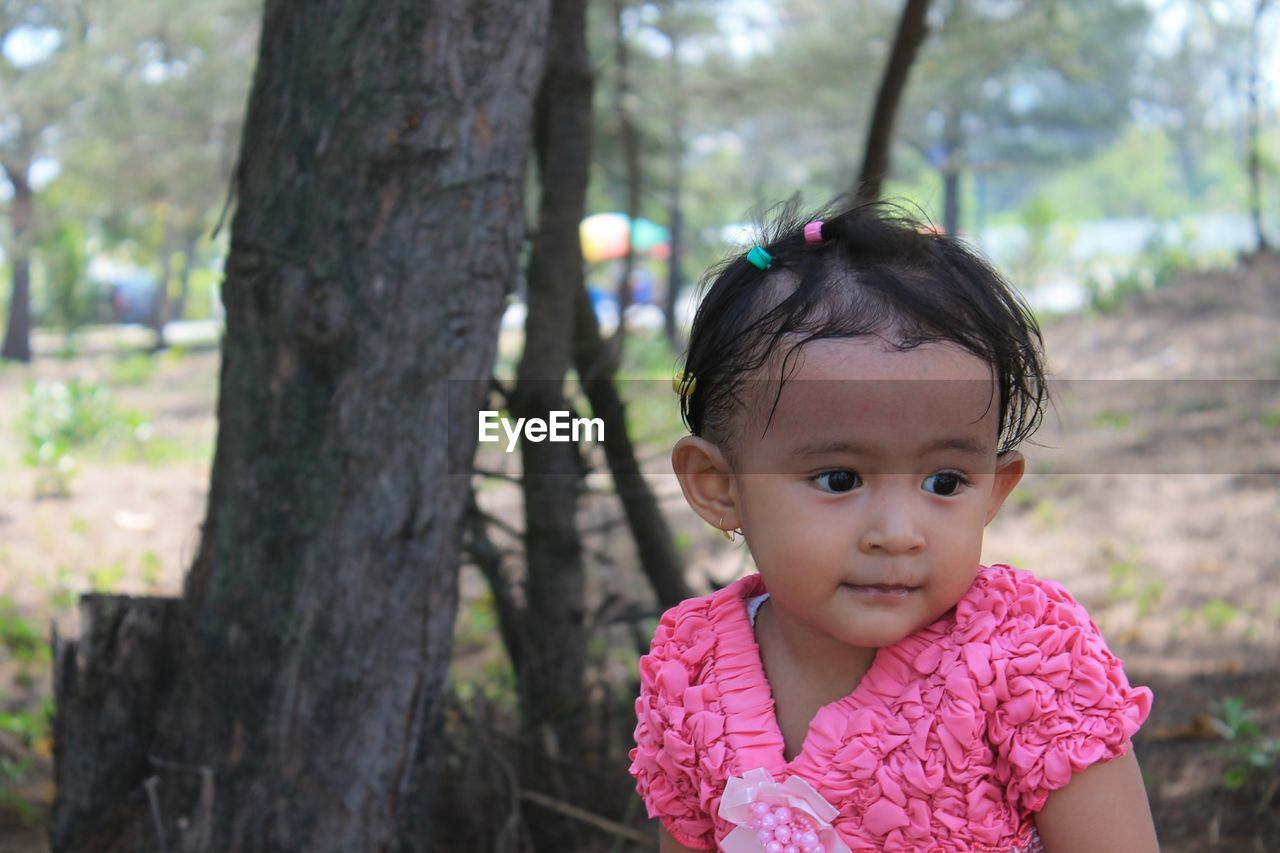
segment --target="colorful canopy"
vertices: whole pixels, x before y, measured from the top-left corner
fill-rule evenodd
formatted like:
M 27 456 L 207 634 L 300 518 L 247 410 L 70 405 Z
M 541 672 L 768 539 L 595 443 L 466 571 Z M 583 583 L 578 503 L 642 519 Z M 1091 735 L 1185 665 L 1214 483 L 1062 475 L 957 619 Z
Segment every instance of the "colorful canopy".
M 633 225 L 629 228 L 629 218 L 623 213 L 602 213 L 586 217 L 579 226 L 584 260 L 594 262 L 624 258 L 626 254 L 629 238 L 633 243 L 636 254 L 659 258 L 669 257 L 670 232 L 662 226 L 643 218 L 636 219 Z

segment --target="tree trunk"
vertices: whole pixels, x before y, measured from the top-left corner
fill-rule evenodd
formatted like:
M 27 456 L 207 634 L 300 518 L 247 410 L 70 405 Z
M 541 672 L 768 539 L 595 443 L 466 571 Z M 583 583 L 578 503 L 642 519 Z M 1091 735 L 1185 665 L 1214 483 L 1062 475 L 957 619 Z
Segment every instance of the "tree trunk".
M 1260 151 L 1259 68 L 1258 46 L 1260 22 L 1270 0 L 1256 0 L 1250 30 L 1248 84 L 1248 169 L 1250 192 L 1250 213 L 1255 232 L 1257 251 L 1263 252 L 1269 249 L 1262 218 L 1261 161 Z
M 577 293 L 585 289 L 579 228 L 584 212 L 591 154 L 593 77 L 586 44 L 586 0 L 552 0 L 547 69 L 538 95 L 535 143 L 541 182 L 541 200 L 527 277 L 528 299 L 524 349 L 511 402 L 513 416 L 546 419 L 552 411 L 568 409 L 562 390 L 572 359 L 572 335 L 567 333 Z M 582 549 L 576 522 L 582 467 L 576 442 L 521 442 L 528 577 L 522 646 L 521 699 L 526 722 L 543 742 L 550 733 L 562 755 L 576 760 L 582 723 L 586 637 Z
M 633 238 L 640 211 L 641 177 L 639 131 L 632 117 L 630 106 L 631 96 L 629 70 L 629 50 L 623 29 L 623 19 L 627 4 L 626 0 L 615 0 L 614 7 L 615 26 L 616 96 L 620 140 L 623 153 L 626 182 L 625 210 Z M 612 362 L 610 373 L 614 373 L 621 362 L 626 336 L 626 314 L 632 300 L 631 281 L 635 265 L 634 239 L 629 239 L 621 275 L 618 284 L 618 326 L 610 340 L 609 355 Z
M 638 550 L 641 565 L 660 604 L 666 609 L 693 595 L 685 580 L 683 562 L 666 519 L 636 460 L 635 450 L 626 427 L 625 407 L 614 383 L 605 342 L 601 339 L 595 314 L 585 289 L 577 295 L 574 361 L 594 416 L 602 419 L 609 427 L 605 433 L 604 449 L 621 503 Z
M 961 226 L 961 172 L 963 141 L 960 116 L 957 110 L 949 108 L 946 112 L 946 121 L 943 144 L 945 157 L 941 167 L 943 180 L 943 226 L 946 234 L 957 235 Z
M 930 0 L 907 0 L 900 19 L 892 48 L 878 91 L 872 118 L 867 137 L 862 169 L 852 195 L 860 202 L 877 200 L 881 196 L 883 182 L 889 173 L 893 130 L 896 114 L 915 56 L 927 33 L 926 19 Z
M 11 269 L 12 278 L 7 327 L 0 358 L 30 363 L 32 357 L 30 311 L 30 239 L 33 216 L 33 194 L 28 175 L 29 164 L 22 163 L 11 167 L 6 165 L 5 172 L 14 190 L 10 205 L 12 242 Z
M 179 292 L 172 308 L 171 319 L 178 321 L 184 318 L 190 290 L 190 278 L 195 262 L 199 233 L 198 229 L 192 228 L 183 232 L 181 247 L 183 254 L 183 265 L 180 273 L 179 284 Z
M 170 307 L 168 295 L 168 283 L 172 270 L 172 258 L 174 251 L 174 230 L 172 222 L 172 212 L 166 209 L 162 211 L 163 220 L 160 259 L 160 273 L 147 324 L 155 336 L 151 351 L 158 352 L 167 348 L 165 329 L 169 321 Z
M 448 441 L 451 403 L 481 409 L 506 293 L 515 277 L 532 101 L 544 57 L 547 2 L 393 0 L 372 11 L 352 0 L 268 1 L 236 180 L 238 199 L 224 289 L 227 317 L 219 400 L 219 431 L 203 536 L 179 606 L 171 683 L 154 702 L 154 732 L 135 736 L 145 747 L 116 758 L 108 737 L 67 738 L 81 754 L 110 759 L 111 797 L 83 811 L 55 811 L 54 850 L 422 850 L 428 843 L 445 683 L 457 597 L 457 552 L 474 444 Z M 59 780 L 74 778 L 77 768 L 60 744 Z M 450 401 L 450 379 L 463 380 L 462 399 Z
M 674 29 L 668 33 L 671 40 L 670 62 L 673 78 L 671 174 L 670 178 L 668 206 L 670 238 L 670 255 L 668 265 L 668 278 L 664 311 L 664 328 L 670 347 L 679 353 L 683 348 L 681 344 L 682 333 L 677 327 L 676 313 L 683 282 L 682 264 L 683 256 L 683 221 L 682 196 L 685 111 L 682 68 L 679 56 L 679 39 Z

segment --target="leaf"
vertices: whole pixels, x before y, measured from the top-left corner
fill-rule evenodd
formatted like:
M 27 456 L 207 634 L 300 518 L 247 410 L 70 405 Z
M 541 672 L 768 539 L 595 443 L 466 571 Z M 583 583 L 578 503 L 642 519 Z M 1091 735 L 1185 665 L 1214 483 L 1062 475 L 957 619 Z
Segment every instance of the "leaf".
M 1223 775 L 1223 784 L 1229 790 L 1237 790 L 1243 786 L 1247 780 L 1248 776 L 1248 771 L 1246 767 L 1242 766 L 1236 766 L 1227 770 Z

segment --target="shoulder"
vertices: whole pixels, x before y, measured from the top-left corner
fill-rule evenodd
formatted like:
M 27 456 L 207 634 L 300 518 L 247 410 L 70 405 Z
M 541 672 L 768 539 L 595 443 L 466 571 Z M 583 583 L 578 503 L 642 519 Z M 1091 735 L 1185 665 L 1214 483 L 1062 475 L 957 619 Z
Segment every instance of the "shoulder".
M 1149 715 L 1152 698 L 1150 689 L 1130 686 L 1121 661 L 1113 654 L 1087 611 L 1059 584 L 1006 565 L 983 568 L 967 596 L 957 605 L 955 639 L 963 644 L 988 716 L 988 735 L 998 752 L 998 768 L 1009 780 L 1010 796 L 1031 812 L 1040 809 L 1049 791 L 1067 784 L 1072 774 L 1100 761 L 1111 760 L 1128 750 L 1130 739 Z
M 699 682 L 707 666 L 719 651 L 723 651 L 727 640 L 737 637 L 740 632 L 729 630 L 745 617 L 744 599 L 764 590 L 758 575 L 751 575 L 709 595 L 685 600 L 664 612 L 655 631 L 648 654 L 642 656 L 640 663 L 642 685 L 654 683 L 660 670 L 674 666 L 686 671 L 691 682 Z
M 1004 564 L 994 564 L 981 568 L 970 589 L 957 605 L 954 630 L 963 642 L 983 641 L 1015 638 L 1033 640 L 1040 635 L 1067 632 L 1074 634 L 1087 631 L 1101 635 L 1087 612 L 1062 585 L 1055 581 L 1039 578 L 1028 571 Z
M 696 849 L 714 849 L 712 804 L 722 785 L 726 758 L 725 719 L 716 677 L 717 666 L 725 655 L 733 656 L 750 630 L 742 601 L 762 586 L 754 575 L 707 596 L 686 600 L 662 614 L 648 653 L 640 658 L 640 692 L 636 702 L 637 723 L 630 771 L 647 806 L 649 817 L 659 817 L 667 831 L 685 846 Z

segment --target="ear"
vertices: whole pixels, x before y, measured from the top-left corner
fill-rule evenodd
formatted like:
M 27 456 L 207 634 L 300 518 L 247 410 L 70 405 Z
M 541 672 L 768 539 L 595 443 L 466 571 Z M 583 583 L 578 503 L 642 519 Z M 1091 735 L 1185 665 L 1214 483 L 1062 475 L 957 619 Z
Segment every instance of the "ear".
M 724 530 L 732 530 L 740 525 L 731 483 L 731 467 L 720 449 L 714 444 L 700 437 L 689 435 L 679 440 L 672 450 L 672 464 L 685 498 L 692 509 L 712 526 Z
M 1025 471 L 1025 459 L 1018 451 L 1008 451 L 997 457 L 997 463 L 992 490 L 984 524 L 989 523 L 994 519 L 1008 496 L 1022 478 Z

